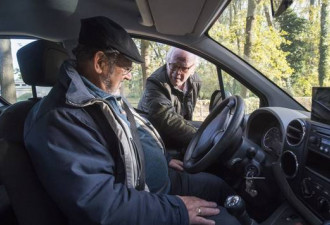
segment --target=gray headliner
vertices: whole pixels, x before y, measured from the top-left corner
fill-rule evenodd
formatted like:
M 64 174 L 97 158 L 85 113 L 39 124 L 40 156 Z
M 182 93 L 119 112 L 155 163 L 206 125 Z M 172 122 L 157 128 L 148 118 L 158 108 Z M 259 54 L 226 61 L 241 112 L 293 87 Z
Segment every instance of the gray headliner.
M 93 16 L 106 16 L 121 24 L 130 32 L 147 29 L 152 30 L 156 33 L 174 35 L 184 35 L 188 34 L 196 36 L 202 35 L 214 21 L 218 13 L 225 5 L 228 0 L 165 0 L 138 0 L 146 3 L 151 9 L 151 16 L 154 22 L 154 26 L 150 27 L 144 27 L 141 23 L 141 16 L 135 0 L 33 0 L 29 1 L 23 0 L 15 0 L 15 4 L 12 0 L 1 0 L 0 5 L 0 35 L 28 35 L 55 41 L 61 41 L 76 37 L 78 32 L 80 19 Z

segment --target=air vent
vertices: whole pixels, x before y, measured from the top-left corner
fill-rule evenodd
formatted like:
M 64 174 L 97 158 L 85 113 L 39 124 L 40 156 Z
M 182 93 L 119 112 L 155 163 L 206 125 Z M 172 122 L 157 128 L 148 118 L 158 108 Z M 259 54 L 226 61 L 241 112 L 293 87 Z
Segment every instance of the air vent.
M 287 131 L 286 138 L 289 145 L 296 146 L 300 144 L 302 142 L 305 135 L 305 126 L 304 122 L 298 119 L 290 122 L 287 128 Z

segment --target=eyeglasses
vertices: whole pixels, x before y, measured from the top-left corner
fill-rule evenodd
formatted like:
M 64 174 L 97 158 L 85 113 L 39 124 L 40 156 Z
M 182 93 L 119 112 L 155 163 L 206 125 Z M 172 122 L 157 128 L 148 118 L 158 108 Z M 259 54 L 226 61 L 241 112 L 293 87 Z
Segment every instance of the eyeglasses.
M 194 65 L 193 63 L 191 66 L 187 67 L 182 66 L 175 63 L 168 63 L 170 70 L 180 70 L 184 73 L 188 72 Z
M 123 70 L 123 74 L 121 75 L 126 75 L 130 73 L 131 72 L 133 68 L 131 67 L 121 67 Z
M 118 51 L 116 50 L 110 50 L 106 51 L 105 52 L 105 53 L 113 55 L 114 59 L 113 63 L 119 67 L 123 69 L 123 74 L 121 75 L 126 75 L 130 73 L 131 72 L 133 68 L 132 65 L 132 61 L 131 61 L 128 59 Z

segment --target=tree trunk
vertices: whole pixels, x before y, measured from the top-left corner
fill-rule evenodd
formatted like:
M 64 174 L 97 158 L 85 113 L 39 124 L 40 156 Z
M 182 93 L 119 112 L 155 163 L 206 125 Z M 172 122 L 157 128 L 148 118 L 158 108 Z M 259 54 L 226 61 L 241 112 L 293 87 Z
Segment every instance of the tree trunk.
M 269 7 L 270 7 L 270 5 L 266 3 L 263 4 L 263 5 L 266 18 L 267 18 L 267 23 L 270 28 L 272 25 L 272 18 Z
M 319 73 L 319 82 L 320 86 L 323 86 L 327 75 L 328 74 L 330 73 L 330 62 L 329 47 L 327 44 L 327 39 L 329 34 L 328 31 L 329 24 L 327 22 L 328 13 L 327 9 L 329 4 L 329 0 L 324 0 L 322 1 L 321 12 L 320 20 L 321 26 L 321 31 L 319 47 L 320 56 L 319 63 L 318 71 Z
M 10 39 L 0 39 L 0 78 L 1 92 L 1 96 L 11 103 L 15 103 L 16 101 L 16 92 L 14 78 L 13 64 L 12 61 L 11 46 Z
M 249 0 L 248 2 L 248 6 L 246 22 L 245 35 L 244 55 L 245 59 L 249 59 L 251 55 L 251 51 L 253 39 L 253 34 L 252 32 L 255 21 L 256 3 L 256 1 L 254 0 Z M 247 93 L 247 91 L 245 87 L 242 87 L 241 93 L 241 97 L 244 98 L 246 97 Z
M 254 19 L 256 8 L 256 4 L 255 0 L 249 0 L 248 3 L 248 11 L 246 20 L 245 37 L 244 55 L 248 58 L 250 57 L 251 53 L 252 43 L 252 39 L 253 37 L 252 32 L 253 26 L 255 22 L 255 17 Z
M 231 26 L 232 25 L 233 17 L 233 5 L 235 4 L 229 4 L 230 8 L 229 6 L 229 25 Z
M 240 38 L 241 40 L 241 34 L 240 29 L 236 29 L 235 33 L 236 35 L 236 42 L 238 55 L 241 55 L 241 43 Z M 239 7 L 237 2 L 234 3 L 236 4 L 229 4 L 234 6 L 232 8 L 233 13 L 232 14 L 237 17 L 238 10 L 237 8 Z M 230 26 L 232 23 L 231 21 Z
M 146 80 L 150 74 L 150 42 L 146 40 L 141 40 L 141 55 L 145 62 L 145 63 L 141 65 L 142 67 L 142 74 L 143 90 L 145 89 L 146 81 Z

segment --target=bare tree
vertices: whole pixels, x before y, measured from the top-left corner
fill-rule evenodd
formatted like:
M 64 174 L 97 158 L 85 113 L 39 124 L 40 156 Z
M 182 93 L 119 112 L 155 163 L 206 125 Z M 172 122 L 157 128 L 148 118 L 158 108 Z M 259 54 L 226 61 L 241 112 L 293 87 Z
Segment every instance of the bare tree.
M 229 9 L 234 12 L 231 13 L 230 25 L 231 27 L 233 20 L 232 22 L 233 15 L 237 15 L 239 10 L 240 10 L 240 2 L 236 2 L 238 1 L 234 2 L 232 3 L 234 4 L 230 4 L 230 6 L 233 6 Z M 236 35 L 236 42 L 239 56 L 240 54 L 241 56 L 241 42 L 240 38 L 241 34 L 240 29 L 236 29 L 235 33 Z
M 271 27 L 273 25 L 272 22 L 272 16 L 270 12 L 270 5 L 265 2 L 264 2 L 263 6 L 265 14 L 267 21 L 268 26 Z
M 245 37 L 244 54 L 244 58 L 245 56 L 248 60 L 250 58 L 251 54 L 253 33 L 253 28 L 255 21 L 255 17 L 257 5 L 257 1 L 255 0 L 249 0 L 248 2 L 248 6 L 246 22 L 245 33 Z M 241 94 L 242 97 L 245 98 L 247 94 L 247 89 L 244 87 L 242 87 Z
M 249 58 L 251 54 L 252 42 L 252 36 L 253 38 L 252 32 L 253 26 L 255 22 L 256 5 L 256 0 L 249 0 L 248 3 L 248 8 L 246 21 L 245 34 L 245 40 L 244 51 L 244 55 L 248 58 Z
M 146 81 L 146 80 L 150 74 L 150 42 L 146 40 L 141 40 L 141 55 L 144 59 L 145 63 L 141 65 L 142 67 L 142 74 L 143 90 L 145 89 Z
M 318 71 L 319 73 L 319 82 L 320 86 L 323 86 L 327 75 L 330 71 L 329 66 L 330 68 L 330 58 L 329 51 L 330 49 L 328 43 L 327 45 L 327 40 L 329 33 L 328 29 L 329 25 L 327 21 L 328 13 L 327 9 L 329 4 L 329 0 L 324 0 L 322 1 L 321 12 L 320 20 L 321 26 L 321 31 L 319 47 L 320 56 L 319 63 Z
M 17 102 L 16 101 L 16 92 L 14 79 L 14 75 L 12 59 L 11 48 L 11 44 L 9 39 L 0 39 L 0 78 L 1 92 L 1 96 L 11 103 Z

